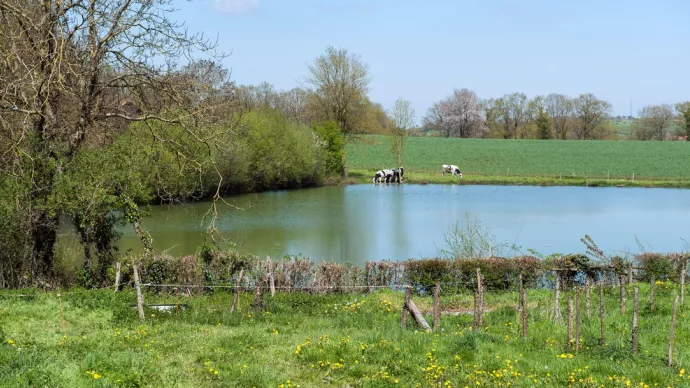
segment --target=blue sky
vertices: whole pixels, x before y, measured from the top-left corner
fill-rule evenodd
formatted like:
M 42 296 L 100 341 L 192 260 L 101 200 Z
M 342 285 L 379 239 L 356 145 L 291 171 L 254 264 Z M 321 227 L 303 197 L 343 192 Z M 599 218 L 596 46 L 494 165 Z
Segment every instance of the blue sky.
M 453 88 L 471 88 L 484 98 L 522 91 L 530 97 L 556 92 L 573 96 L 589 92 L 612 103 L 614 114 L 629 114 L 631 98 L 634 113 L 644 105 L 690 101 L 690 0 L 627 1 L 611 0 L 472 0 L 461 1 L 271 0 L 177 0 L 180 11 L 175 16 L 191 29 L 218 39 L 220 50 L 233 53 L 223 62 L 232 72 L 233 79 L 240 84 L 257 84 L 265 80 L 283 90 L 299 85 L 307 74 L 307 66 L 330 45 L 359 54 L 371 71 L 370 97 L 388 109 L 399 96 L 410 100 L 420 119 L 432 103 L 449 95 Z

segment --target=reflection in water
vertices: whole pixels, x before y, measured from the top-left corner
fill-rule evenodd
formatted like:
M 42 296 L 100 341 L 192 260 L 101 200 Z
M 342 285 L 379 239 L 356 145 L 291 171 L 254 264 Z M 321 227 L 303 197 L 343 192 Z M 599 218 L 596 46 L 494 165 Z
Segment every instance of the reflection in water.
M 681 238 L 690 238 L 685 227 L 686 220 L 690 218 L 690 191 L 669 189 L 491 186 L 423 185 L 356 185 L 289 191 L 270 192 L 229 198 L 233 205 L 247 209 L 240 211 L 224 205 L 219 206 L 220 217 L 216 224 L 226 237 L 237 243 L 239 251 L 275 257 L 300 254 L 314 259 L 358 263 L 370 260 L 404 260 L 410 258 L 435 256 L 443 243 L 443 235 L 454 222 L 464 222 L 466 213 L 480 220 L 499 242 L 513 243 L 546 254 L 557 252 L 581 252 L 585 249 L 578 239 L 589 233 L 601 247 L 610 252 L 626 250 L 638 251 L 637 236 L 649 251 L 680 251 L 685 247 Z M 209 206 L 208 202 L 178 206 L 154 207 L 144 224 L 151 232 L 156 250 L 168 250 L 172 255 L 192 254 L 204 239 L 205 226 L 199 224 Z M 141 251 L 140 244 L 129 227 L 123 230 L 124 235 L 119 244 L 121 248 Z

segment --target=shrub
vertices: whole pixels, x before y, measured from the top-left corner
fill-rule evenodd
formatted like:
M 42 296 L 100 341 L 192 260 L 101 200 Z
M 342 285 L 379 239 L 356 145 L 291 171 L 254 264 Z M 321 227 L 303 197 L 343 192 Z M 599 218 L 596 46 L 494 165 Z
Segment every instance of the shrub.
M 477 288 L 476 276 L 478 267 L 484 278 L 484 285 L 487 290 L 498 291 L 517 289 L 520 272 L 523 274 L 523 284 L 527 287 L 534 287 L 541 274 L 542 262 L 536 258 L 529 255 L 510 259 L 497 257 L 453 260 L 441 259 L 410 260 L 406 262 L 406 275 L 413 287 L 422 293 L 431 293 L 437 280 L 441 282 L 441 288 L 446 292 L 473 291 Z
M 680 270 L 681 270 L 683 261 L 687 262 L 690 255 L 674 253 L 668 255 L 664 255 L 657 253 L 643 253 L 635 257 L 635 260 L 642 269 L 642 279 L 648 281 L 652 278 L 664 281 L 666 280 L 679 281 Z

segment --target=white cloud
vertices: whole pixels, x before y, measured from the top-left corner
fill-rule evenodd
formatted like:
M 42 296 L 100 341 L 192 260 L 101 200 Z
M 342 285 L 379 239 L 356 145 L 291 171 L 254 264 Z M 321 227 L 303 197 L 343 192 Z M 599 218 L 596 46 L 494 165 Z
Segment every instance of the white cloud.
M 222 12 L 237 13 L 244 12 L 259 6 L 259 0 L 213 0 L 212 7 L 216 10 Z

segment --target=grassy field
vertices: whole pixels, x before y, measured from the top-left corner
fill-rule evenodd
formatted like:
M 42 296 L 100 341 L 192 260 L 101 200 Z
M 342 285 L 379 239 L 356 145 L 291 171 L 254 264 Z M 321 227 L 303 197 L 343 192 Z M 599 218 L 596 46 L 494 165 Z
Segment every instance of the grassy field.
M 489 311 L 479 332 L 471 331 L 472 315 L 443 315 L 438 333 L 427 333 L 414 328 L 400 329 L 401 293 L 385 290 L 366 295 L 317 295 L 279 293 L 275 298 L 266 297 L 266 311 L 249 311 L 250 294 L 243 294 L 240 312 L 229 313 L 232 295 L 224 292 L 180 299 L 191 308 L 176 314 L 148 310 L 144 324 L 139 322 L 131 303 L 136 299 L 131 291 L 116 293 L 107 290 L 64 294 L 62 299 L 67 335 L 64 339 L 60 303 L 55 293 L 39 293 L 34 299 L 3 295 L 0 300 L 0 387 L 52 386 L 77 387 L 128 387 L 139 386 L 192 387 L 393 387 L 474 387 L 478 386 L 545 387 L 669 387 L 690 386 L 690 322 L 682 309 L 678 315 L 675 351 L 677 362 L 673 367 L 666 367 L 671 299 L 678 286 L 659 284 L 656 293 L 656 311 L 649 312 L 646 301 L 648 286 L 641 284 L 640 333 L 640 354 L 634 356 L 630 350 L 632 291 L 628 292 L 628 315 L 618 312 L 617 288 L 606 291 L 606 346 L 599 346 L 598 292 L 592 294 L 593 318 L 586 318 L 583 300 L 582 347 L 579 353 L 566 344 L 566 326 L 552 324 L 552 293 L 545 290 L 529 291 L 530 337 L 523 341 L 516 328 L 515 293 L 486 294 Z M 471 295 L 446 295 L 440 300 L 443 310 L 471 311 Z M 174 296 L 146 294 L 147 303 L 174 302 Z M 430 298 L 413 297 L 420 309 L 429 311 Z
M 407 140 L 403 163 L 408 181 L 417 183 L 424 182 L 435 183 L 458 182 L 452 177 L 441 178 L 441 164 L 454 164 L 459 166 L 464 174 L 463 183 L 530 184 L 563 185 L 690 187 L 690 143 L 684 142 L 591 141 L 497 140 L 491 139 L 453 139 L 429 137 L 412 137 Z M 359 181 L 370 182 L 374 172 L 383 168 L 393 168 L 395 164 L 388 139 L 381 136 L 364 136 L 360 141 L 352 142 L 346 148 L 348 169 L 353 178 Z

